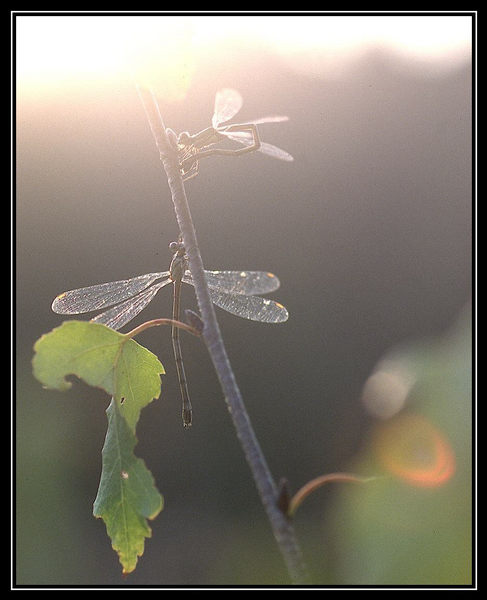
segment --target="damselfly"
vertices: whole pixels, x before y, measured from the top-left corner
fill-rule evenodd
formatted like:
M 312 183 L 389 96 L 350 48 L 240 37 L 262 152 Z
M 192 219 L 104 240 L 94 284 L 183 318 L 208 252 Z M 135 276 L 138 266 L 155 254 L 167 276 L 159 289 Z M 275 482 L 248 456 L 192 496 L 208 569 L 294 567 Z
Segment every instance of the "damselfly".
M 198 161 L 203 158 L 214 155 L 237 155 L 258 150 L 263 153 L 275 158 L 286 161 L 292 161 L 293 157 L 285 151 L 269 143 L 261 142 L 256 125 L 266 123 L 288 121 L 288 116 L 274 115 L 260 118 L 241 124 L 222 125 L 235 116 L 242 107 L 243 99 L 239 92 L 233 89 L 226 88 L 217 92 L 215 99 L 214 113 L 212 119 L 212 126 L 205 129 L 191 136 L 188 132 L 183 132 L 178 136 L 177 140 L 182 177 L 186 180 L 196 175 L 198 171 Z M 230 149 L 224 148 L 212 148 L 212 146 L 226 138 L 241 143 L 245 148 Z
M 180 242 L 171 242 L 170 249 L 174 252 L 169 271 L 146 274 L 129 279 L 99 284 L 64 292 L 56 297 L 52 304 L 52 310 L 59 314 L 80 314 L 111 307 L 94 317 L 91 321 L 104 324 L 116 331 L 128 323 L 145 308 L 161 288 L 171 283 L 174 283 L 172 320 L 178 321 L 180 314 L 180 293 L 182 283 L 194 285 L 188 266 L 188 261 L 184 247 Z M 280 285 L 278 278 L 271 273 L 260 271 L 205 271 L 208 286 L 211 299 L 214 304 L 237 316 L 251 320 L 269 323 L 279 323 L 287 320 L 288 314 L 286 307 L 275 301 L 257 295 L 275 291 Z M 186 428 L 191 425 L 191 405 L 185 376 L 179 339 L 179 328 L 172 326 L 172 341 L 183 405 L 183 423 Z

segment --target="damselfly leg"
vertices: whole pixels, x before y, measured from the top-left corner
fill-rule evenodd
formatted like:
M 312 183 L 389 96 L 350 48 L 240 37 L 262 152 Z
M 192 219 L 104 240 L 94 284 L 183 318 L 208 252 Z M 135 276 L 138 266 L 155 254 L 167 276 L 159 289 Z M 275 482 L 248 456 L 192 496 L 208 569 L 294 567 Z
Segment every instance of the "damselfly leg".
M 203 158 L 216 155 L 225 156 L 236 156 L 247 153 L 256 151 L 261 147 L 261 143 L 258 131 L 256 125 L 251 123 L 247 124 L 237 124 L 228 126 L 224 130 L 215 132 L 216 134 L 237 133 L 250 133 L 252 142 L 246 147 L 234 149 L 220 148 L 210 148 L 210 145 L 216 143 L 216 140 L 209 143 L 196 151 L 193 156 L 183 160 L 181 163 L 181 169 L 185 180 L 197 174 L 198 167 L 197 162 Z M 185 176 L 190 173 L 192 173 L 190 177 Z M 220 138 L 225 136 L 219 136 Z

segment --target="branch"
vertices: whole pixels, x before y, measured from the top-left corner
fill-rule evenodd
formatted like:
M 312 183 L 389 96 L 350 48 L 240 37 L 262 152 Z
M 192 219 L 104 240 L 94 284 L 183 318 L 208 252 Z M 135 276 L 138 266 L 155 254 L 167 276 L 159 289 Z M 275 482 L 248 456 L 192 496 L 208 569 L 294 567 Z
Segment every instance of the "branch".
M 273 479 L 254 432 L 226 352 L 208 289 L 202 261 L 181 175 L 177 152 L 168 139 L 164 123 L 160 114 L 156 98 L 150 90 L 138 88 L 138 92 L 144 107 L 166 173 L 178 224 L 189 261 L 189 265 L 204 326 L 202 335 L 217 373 L 236 431 L 268 517 L 275 537 L 293 582 L 300 585 L 308 581 L 307 570 L 291 523 L 277 505 L 277 487 Z

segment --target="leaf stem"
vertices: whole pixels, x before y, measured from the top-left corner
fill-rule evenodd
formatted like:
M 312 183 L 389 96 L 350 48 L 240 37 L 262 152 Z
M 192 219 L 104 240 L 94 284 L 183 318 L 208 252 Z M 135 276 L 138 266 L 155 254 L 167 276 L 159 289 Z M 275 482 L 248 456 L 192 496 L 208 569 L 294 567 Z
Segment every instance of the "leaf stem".
M 306 566 L 290 520 L 286 516 L 277 505 L 277 487 L 273 479 L 253 429 L 240 392 L 225 348 L 208 289 L 201 256 L 183 182 L 181 176 L 177 150 L 169 141 L 155 96 L 150 90 L 138 88 L 138 92 L 146 113 L 166 174 L 178 223 L 187 255 L 201 315 L 204 324 L 203 337 L 219 379 L 232 420 L 271 525 L 274 535 L 292 580 L 296 584 L 304 584 L 309 582 Z
M 124 335 L 128 338 L 132 338 L 139 334 L 148 328 L 157 326 L 168 325 L 182 329 L 199 337 L 201 334 L 198 330 L 191 326 L 183 322 L 175 320 L 168 318 L 159 318 L 157 319 L 149 320 L 136 327 Z
M 287 514 L 289 517 L 293 517 L 297 509 L 307 496 L 323 485 L 333 482 L 341 482 L 364 483 L 371 481 L 376 478 L 372 477 L 363 477 L 349 473 L 342 472 L 338 473 L 332 473 L 316 477 L 308 482 L 297 491 L 288 503 Z

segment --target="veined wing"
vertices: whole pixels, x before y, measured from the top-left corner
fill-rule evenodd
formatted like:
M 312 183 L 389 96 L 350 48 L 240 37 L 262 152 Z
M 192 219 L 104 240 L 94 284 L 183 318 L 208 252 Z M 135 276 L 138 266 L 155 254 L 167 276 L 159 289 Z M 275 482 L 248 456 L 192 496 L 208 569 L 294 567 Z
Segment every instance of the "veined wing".
M 279 323 L 288 320 L 288 312 L 285 307 L 278 302 L 257 296 L 250 296 L 235 294 L 230 294 L 210 288 L 209 291 L 212 302 L 221 308 L 239 317 L 255 321 L 271 323 Z
M 263 153 L 274 158 L 290 162 L 294 160 L 290 154 L 280 148 L 265 142 L 261 142 L 260 147 L 258 150 Z M 228 138 L 247 146 L 252 146 L 254 142 L 250 132 L 234 132 L 230 133 L 220 132 Z
M 100 284 L 68 291 L 57 296 L 52 303 L 52 310 L 59 314 L 78 314 L 100 309 L 109 306 L 117 304 L 137 294 L 149 286 L 158 279 L 169 276 L 169 272 L 162 272 L 160 273 L 151 273 L 139 276 L 129 279 Z
M 246 123 L 259 125 L 258 124 L 272 123 L 279 122 L 284 122 L 289 120 L 289 116 L 279 115 L 269 115 L 271 116 L 262 117 L 257 119 L 246 121 Z
M 219 124 L 227 121 L 237 114 L 243 105 L 243 101 L 242 97 L 238 91 L 230 88 L 225 88 L 218 91 L 215 98 L 214 113 L 212 119 L 212 126 L 216 129 Z
M 262 271 L 205 271 L 208 287 L 225 293 L 245 295 L 249 296 L 273 292 L 279 288 L 280 283 L 278 277 L 271 273 Z M 188 270 L 182 280 L 188 283 L 193 284 L 190 272 Z
M 92 322 L 101 323 L 115 330 L 119 329 L 129 322 L 142 311 L 153 298 L 161 288 L 172 282 L 167 278 L 166 280 L 159 282 L 144 290 L 135 296 L 113 307 L 91 319 Z

